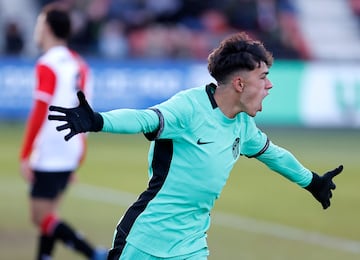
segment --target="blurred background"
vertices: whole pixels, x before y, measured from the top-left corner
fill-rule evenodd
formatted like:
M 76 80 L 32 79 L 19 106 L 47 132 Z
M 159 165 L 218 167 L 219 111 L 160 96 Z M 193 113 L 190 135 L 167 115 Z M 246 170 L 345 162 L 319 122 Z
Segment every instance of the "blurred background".
M 207 73 L 207 55 L 225 36 L 238 31 L 246 31 L 254 38 L 262 41 L 276 58 L 269 75 L 274 86 L 255 119 L 260 127 L 265 130 L 272 141 L 290 150 L 309 168 L 322 173 L 343 163 L 345 171 L 335 180 L 338 186 L 330 209 L 326 211 L 307 193 L 272 172 L 255 160 L 240 159 L 213 212 L 213 225 L 209 233 L 210 259 L 234 259 L 258 260 L 301 259 L 353 260 L 360 258 L 360 233 L 357 227 L 360 216 L 359 172 L 360 140 L 360 0 L 103 0 L 62 0 L 71 6 L 74 25 L 70 46 L 84 56 L 91 66 L 94 86 L 94 107 L 98 111 L 120 108 L 145 108 L 165 100 L 180 90 L 199 86 L 214 81 Z M 19 175 L 18 155 L 21 143 L 25 120 L 31 108 L 34 83 L 34 65 L 40 54 L 32 39 L 36 17 L 41 7 L 52 1 L 40 0 L 0 0 L 0 250 L 0 259 L 30 259 L 34 256 L 36 232 L 29 221 L 27 199 L 27 185 Z M 94 243 L 110 247 L 114 227 L 126 208 L 146 186 L 147 153 L 148 145 L 142 136 L 117 136 L 98 134 L 90 135 L 87 159 L 78 174 L 79 182 L 69 192 L 69 197 L 62 209 L 62 214 L 87 234 Z M 82 259 L 59 245 L 54 259 Z
M 238 0 L 208 1 L 186 0 L 62 0 L 72 6 L 73 30 L 70 46 L 85 56 L 92 68 L 95 91 L 94 105 L 99 111 L 122 107 L 144 108 L 162 101 L 182 89 L 198 86 L 212 81 L 206 70 L 207 55 L 226 36 L 237 31 L 246 31 L 254 38 L 262 41 L 274 55 L 275 61 L 270 77 L 274 84 L 273 95 L 265 101 L 265 109 L 257 119 L 260 124 L 308 126 L 360 127 L 360 0 Z M 33 41 L 33 31 L 36 17 L 40 8 L 52 0 L 0 0 L 0 117 L 7 119 L 23 119 L 29 110 L 33 85 L 33 67 L 35 60 L 40 54 Z

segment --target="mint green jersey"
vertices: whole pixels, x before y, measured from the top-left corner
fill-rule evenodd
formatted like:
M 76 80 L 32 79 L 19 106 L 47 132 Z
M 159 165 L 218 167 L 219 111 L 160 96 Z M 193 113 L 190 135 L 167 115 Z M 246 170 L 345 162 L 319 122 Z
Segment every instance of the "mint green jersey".
M 275 171 L 302 187 L 306 186 L 310 183 L 312 176 L 311 172 L 300 164 L 290 152 L 273 144 L 262 131 L 257 128 L 253 118 L 244 113 L 240 113 L 234 118 L 227 118 L 217 106 L 213 94 L 216 87 L 213 83 L 204 87 L 194 88 L 180 92 L 168 100 L 147 110 L 116 110 L 100 114 L 104 117 L 104 132 L 133 133 L 143 132 L 148 138 L 153 139 L 150 146 L 148 157 L 149 164 L 148 171 L 150 180 L 148 188 L 128 210 L 123 217 L 118 227 L 118 237 L 114 240 L 125 239 L 129 243 L 145 252 L 160 257 L 171 257 L 185 255 L 207 247 L 206 238 L 206 233 L 210 225 L 210 213 L 225 184 L 234 165 L 241 155 L 257 158 Z

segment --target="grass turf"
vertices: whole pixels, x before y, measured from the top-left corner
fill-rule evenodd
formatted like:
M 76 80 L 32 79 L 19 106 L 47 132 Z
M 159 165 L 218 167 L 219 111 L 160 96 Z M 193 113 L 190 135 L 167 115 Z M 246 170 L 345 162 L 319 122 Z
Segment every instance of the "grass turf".
M 312 170 L 322 173 L 343 163 L 345 171 L 335 179 L 337 186 L 331 206 L 327 211 L 322 210 L 321 205 L 312 198 L 310 194 L 271 171 L 254 159 L 241 158 L 235 167 L 220 198 L 217 202 L 213 214 L 213 224 L 209 232 L 210 259 L 359 259 L 360 252 L 351 252 L 351 242 L 360 243 L 360 234 L 357 229 L 357 222 L 360 218 L 358 182 L 360 182 L 359 168 L 359 156 L 360 132 L 357 128 L 353 130 L 285 129 L 264 129 L 273 142 L 288 149 L 306 166 Z M 113 231 L 119 219 L 132 199 L 146 187 L 147 175 L 147 157 L 148 143 L 141 135 L 129 136 L 100 133 L 96 134 L 91 133 L 89 137 L 88 152 L 85 164 L 79 169 L 77 181 L 68 191 L 61 209 L 61 215 L 81 231 L 95 244 L 110 246 Z M 33 259 L 36 240 L 36 231 L 30 224 L 27 197 L 27 186 L 19 174 L 18 155 L 23 133 L 23 125 L 18 123 L 1 123 L 0 128 L 0 194 L 2 199 L 0 205 L 0 259 Z M 78 255 L 66 250 L 61 244 L 57 245 L 54 259 L 83 259 Z M 305 232 L 305 237 L 291 237 L 283 236 L 282 229 L 283 225 Z M 242 226 L 237 223 L 244 217 L 258 223 L 260 227 Z M 322 234 L 325 241 L 312 242 L 311 234 Z M 275 234 L 261 229 L 263 222 L 275 228 Z M 234 215 L 235 222 L 222 220 L 221 214 Z M 129 199 L 126 194 L 131 194 Z

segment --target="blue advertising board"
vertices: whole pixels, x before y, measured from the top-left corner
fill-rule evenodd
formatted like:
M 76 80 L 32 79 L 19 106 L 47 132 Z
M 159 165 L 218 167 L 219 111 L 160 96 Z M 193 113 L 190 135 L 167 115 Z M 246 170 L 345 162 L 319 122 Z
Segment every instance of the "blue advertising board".
M 213 81 L 207 72 L 206 64 L 191 62 L 157 61 L 148 61 L 144 60 L 111 62 L 110 61 L 96 60 L 89 59 L 94 87 L 94 94 L 93 105 L 96 110 L 101 111 L 109 110 L 119 108 L 146 108 L 161 102 L 180 90 L 201 85 Z M 25 119 L 31 107 L 32 101 L 32 96 L 35 82 L 34 75 L 34 70 L 35 60 L 3 59 L 0 59 L 0 118 L 5 119 Z
M 320 127 L 360 127 L 360 73 L 360 64 L 346 64 L 307 63 L 299 61 L 276 61 L 270 70 L 269 78 L 273 84 L 270 94 L 263 102 L 264 110 L 256 116 L 256 120 L 259 124 L 270 125 Z M 119 108 L 147 108 L 166 100 L 174 94 L 182 90 L 203 85 L 215 81 L 210 76 L 207 70 L 207 64 L 193 61 L 125 60 L 115 61 L 107 61 L 99 59 L 88 59 L 91 71 L 94 92 L 92 105 L 96 111 L 106 111 Z M 32 103 L 32 96 L 35 82 L 34 73 L 35 60 L 7 59 L 1 58 L 0 63 L 0 119 L 23 120 L 28 116 Z

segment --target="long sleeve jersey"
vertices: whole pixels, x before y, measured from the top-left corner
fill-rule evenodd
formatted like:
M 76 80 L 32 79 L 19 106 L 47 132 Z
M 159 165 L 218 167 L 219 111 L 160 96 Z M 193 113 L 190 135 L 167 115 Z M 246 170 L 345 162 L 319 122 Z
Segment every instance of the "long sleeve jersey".
M 37 62 L 36 67 L 36 85 L 34 91 L 34 99 L 33 106 L 30 112 L 25 132 L 24 139 L 20 154 L 20 160 L 30 160 L 31 169 L 49 172 L 60 171 L 71 171 L 76 169 L 79 165 L 85 153 L 85 138 L 84 134 L 77 135 L 68 142 L 64 141 L 63 136 L 56 129 L 58 123 L 47 120 L 48 108 L 51 105 L 60 105 L 66 107 L 72 107 L 78 105 L 76 93 L 79 90 L 84 91 L 90 101 L 91 85 L 89 69 L 87 65 L 78 54 L 63 46 L 55 46 L 42 55 Z
M 149 109 L 140 110 L 122 109 L 101 113 L 104 120 L 104 125 L 102 131 L 114 133 L 144 133 L 151 142 L 148 157 L 149 186 L 123 216 L 121 229 L 127 237 L 126 241 L 136 247 L 150 254 L 160 257 L 171 257 L 187 254 L 206 247 L 206 232 L 210 225 L 210 213 L 225 184 L 234 165 L 241 155 L 256 158 L 291 181 L 302 187 L 308 186 L 312 178 L 311 172 L 307 169 L 288 151 L 272 143 L 262 131 L 257 128 L 253 118 L 244 113 L 240 113 L 234 118 L 227 118 L 217 106 L 213 94 L 215 90 L 215 85 L 209 85 L 182 91 L 168 100 Z

